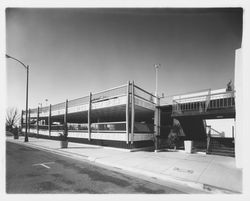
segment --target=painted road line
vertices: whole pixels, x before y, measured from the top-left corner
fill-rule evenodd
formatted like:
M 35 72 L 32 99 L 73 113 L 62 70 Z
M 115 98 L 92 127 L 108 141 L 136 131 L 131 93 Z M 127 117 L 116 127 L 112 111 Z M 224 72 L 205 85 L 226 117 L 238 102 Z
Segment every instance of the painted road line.
M 40 163 L 34 164 L 31 166 L 36 166 L 40 165 L 48 169 L 50 169 L 50 167 L 45 164 L 54 164 L 54 162 L 47 162 L 45 163 Z

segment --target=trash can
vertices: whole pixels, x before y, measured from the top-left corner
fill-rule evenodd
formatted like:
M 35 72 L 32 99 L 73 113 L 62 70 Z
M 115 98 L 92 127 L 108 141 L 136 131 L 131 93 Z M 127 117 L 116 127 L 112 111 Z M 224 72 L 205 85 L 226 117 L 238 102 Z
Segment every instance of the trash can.
M 67 148 L 68 146 L 68 140 L 66 136 L 61 133 L 60 134 L 60 142 L 61 148 Z
M 192 153 L 193 141 L 189 140 L 185 140 L 184 142 L 185 152 L 188 153 Z

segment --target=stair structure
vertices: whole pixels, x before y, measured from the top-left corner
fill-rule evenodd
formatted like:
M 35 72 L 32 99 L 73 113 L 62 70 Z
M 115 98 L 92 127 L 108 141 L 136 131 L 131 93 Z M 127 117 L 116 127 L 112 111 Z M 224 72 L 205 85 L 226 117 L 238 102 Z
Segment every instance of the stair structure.
M 218 155 L 226 156 L 235 157 L 235 153 L 234 138 L 227 138 L 211 137 L 210 140 L 209 148 L 208 149 L 207 154 L 211 154 Z

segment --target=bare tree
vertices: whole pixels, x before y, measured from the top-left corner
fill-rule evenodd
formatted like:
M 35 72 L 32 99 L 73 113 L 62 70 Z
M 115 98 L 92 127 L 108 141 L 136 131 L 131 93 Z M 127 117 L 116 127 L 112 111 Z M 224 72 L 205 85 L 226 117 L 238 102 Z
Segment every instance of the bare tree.
M 20 114 L 18 112 L 17 108 L 8 108 L 6 112 L 6 130 L 11 131 L 18 126 L 18 125 L 20 118 Z

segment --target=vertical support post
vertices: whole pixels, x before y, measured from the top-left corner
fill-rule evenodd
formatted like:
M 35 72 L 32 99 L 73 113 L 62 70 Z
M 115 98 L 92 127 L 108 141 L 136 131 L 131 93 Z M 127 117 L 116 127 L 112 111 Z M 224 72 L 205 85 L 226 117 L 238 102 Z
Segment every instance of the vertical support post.
M 31 111 L 29 107 L 28 113 L 28 117 L 27 121 L 28 123 L 27 128 L 28 126 L 28 131 L 30 134 L 30 117 Z
M 49 109 L 48 122 L 48 127 L 49 137 L 51 137 L 51 104 L 49 105 Z
M 91 138 L 91 115 L 92 101 L 92 95 L 91 91 L 89 97 L 89 101 L 88 116 L 88 131 L 89 137 L 88 139 L 90 142 Z
M 66 99 L 65 103 L 65 107 L 64 122 L 64 136 L 67 137 L 68 135 L 67 119 L 68 111 L 68 100 Z
M 133 144 L 134 138 L 134 131 L 135 115 L 135 107 L 134 92 L 134 81 L 132 81 L 132 85 L 131 86 L 132 90 L 130 91 L 132 91 L 131 96 L 131 144 Z
M 154 125 L 155 135 L 154 137 L 155 141 L 155 150 L 158 150 L 158 138 L 160 134 L 159 131 L 159 107 L 158 109 L 159 103 L 159 98 L 157 95 L 155 100 L 156 100 L 155 108 L 154 119 L 154 123 L 155 127 Z
M 25 133 L 25 137 L 24 142 L 28 142 L 29 141 L 28 138 L 28 131 L 27 133 L 28 126 L 27 128 L 28 124 L 27 126 L 28 121 L 28 117 L 27 119 L 28 113 L 27 115 L 28 111 L 28 90 L 29 86 L 28 88 L 29 78 L 29 65 L 26 66 L 27 74 L 26 89 L 26 124 Z M 29 122 L 30 120 L 30 110 L 29 112 Z M 30 133 L 30 129 L 29 127 L 29 131 Z
M 126 142 L 128 145 L 129 141 L 129 113 L 130 99 L 130 81 L 128 81 L 127 88 L 127 96 L 126 111 L 126 130 L 127 138 Z
M 39 133 L 39 107 L 38 105 L 37 112 L 37 136 Z

